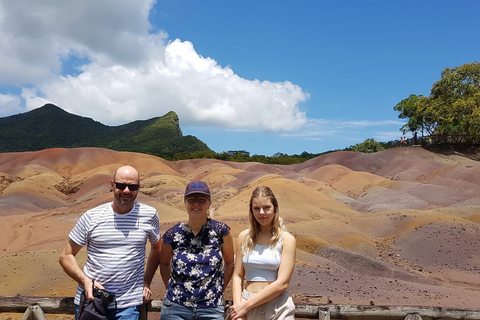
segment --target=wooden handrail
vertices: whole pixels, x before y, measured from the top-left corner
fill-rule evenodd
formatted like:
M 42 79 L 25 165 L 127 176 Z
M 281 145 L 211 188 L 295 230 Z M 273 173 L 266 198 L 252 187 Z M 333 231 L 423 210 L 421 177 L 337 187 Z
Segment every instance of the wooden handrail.
M 409 317 L 423 320 L 428 319 L 457 320 L 457 319 L 474 320 L 480 320 L 480 310 L 476 309 L 463 309 L 432 307 L 414 306 L 382 306 L 370 305 L 366 306 L 358 305 L 344 305 L 322 304 L 317 305 L 301 304 L 297 304 L 295 314 L 297 318 L 318 319 L 323 319 L 320 314 L 325 313 L 329 314 L 330 319 L 353 319 L 357 320 L 368 319 L 374 319 L 402 320 L 407 319 L 407 315 L 419 315 L 416 317 Z M 30 306 L 38 306 L 42 309 L 44 313 L 57 314 L 74 314 L 75 310 L 74 297 L 47 297 L 25 296 L 18 295 L 14 297 L 0 297 L 0 313 L 24 313 Z M 161 312 L 162 300 L 154 300 L 146 305 L 147 312 Z
M 45 313 L 60 314 L 74 314 L 75 312 L 74 297 L 48 297 L 26 296 L 22 296 L 18 295 L 14 297 L 0 297 L 0 312 L 9 313 L 24 313 L 27 308 L 31 305 L 38 304 L 42 309 Z

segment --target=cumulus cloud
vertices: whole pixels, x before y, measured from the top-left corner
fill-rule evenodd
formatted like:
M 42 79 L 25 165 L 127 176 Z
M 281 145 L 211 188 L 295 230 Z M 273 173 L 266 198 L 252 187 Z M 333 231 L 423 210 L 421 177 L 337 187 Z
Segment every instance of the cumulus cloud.
M 116 125 L 136 120 L 160 116 L 172 110 L 178 113 L 183 125 L 211 126 L 256 131 L 286 131 L 297 130 L 306 124 L 307 118 L 300 105 L 310 97 L 298 86 L 288 81 L 280 82 L 249 80 L 239 77 L 231 68 L 219 66 L 213 58 L 199 56 L 191 42 L 178 39 L 170 40 L 164 31 L 151 29 L 148 16 L 153 4 L 152 0 L 68 1 L 2 1 L 0 6 L 0 87 L 14 85 L 22 88 L 22 94 L 10 100 L 10 108 L 6 108 L 6 99 L 0 99 L 1 113 L 6 114 L 6 110 L 15 110 L 11 103 L 29 110 L 36 108 L 47 102 L 51 102 L 74 114 L 90 117 L 105 124 Z M 65 62 L 80 58 L 87 62 L 74 74 L 65 74 Z

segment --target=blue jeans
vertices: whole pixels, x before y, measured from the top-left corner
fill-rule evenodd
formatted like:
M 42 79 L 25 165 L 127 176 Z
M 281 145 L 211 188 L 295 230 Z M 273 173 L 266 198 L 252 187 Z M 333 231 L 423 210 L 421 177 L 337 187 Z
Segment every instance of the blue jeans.
M 110 320 L 137 320 L 139 319 L 139 315 L 140 307 L 142 306 L 132 306 L 134 307 L 120 308 L 116 309 L 116 313 L 114 309 L 108 309 L 107 314 L 107 319 Z M 75 319 L 79 318 L 78 317 L 79 305 L 75 305 Z
M 167 299 L 163 299 L 161 311 L 161 320 L 224 320 L 224 306 L 219 306 L 215 308 L 196 308 L 188 307 L 172 302 Z

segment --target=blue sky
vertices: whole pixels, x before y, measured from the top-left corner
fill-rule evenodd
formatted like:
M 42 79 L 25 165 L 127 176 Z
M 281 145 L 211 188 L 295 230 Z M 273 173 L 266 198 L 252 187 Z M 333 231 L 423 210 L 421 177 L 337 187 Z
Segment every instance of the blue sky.
M 432 84 L 440 79 L 442 69 L 480 60 L 479 1 L 372 1 L 218 1 L 151 0 L 70 1 L 0 0 L 0 117 L 26 112 L 51 102 L 71 113 L 91 118 L 111 126 L 164 115 L 171 110 L 177 112 L 183 133 L 197 136 L 215 151 L 245 150 L 253 154 L 273 155 L 278 152 L 290 154 L 317 153 L 344 148 L 371 138 L 380 141 L 400 139 L 402 122 L 392 107 L 411 94 L 429 95 Z

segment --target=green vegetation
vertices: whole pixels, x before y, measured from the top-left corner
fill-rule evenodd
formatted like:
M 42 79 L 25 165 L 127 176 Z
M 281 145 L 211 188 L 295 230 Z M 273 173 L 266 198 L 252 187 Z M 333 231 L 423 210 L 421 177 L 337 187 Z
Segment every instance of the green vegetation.
M 373 139 L 367 139 L 362 143 L 360 143 L 355 145 L 351 147 L 351 150 L 356 152 L 371 153 L 382 151 L 386 149 L 383 143 L 378 142 Z
M 251 156 L 250 153 L 243 150 L 234 151 L 236 150 L 219 153 L 213 152 L 203 152 L 181 153 L 177 154 L 169 160 L 200 159 L 200 158 L 207 159 L 216 159 L 225 161 L 242 162 L 257 162 L 267 164 L 277 164 L 288 165 L 301 163 L 318 156 L 333 151 L 329 151 L 324 153 L 315 154 L 304 152 L 299 155 L 289 155 L 281 153 L 277 153 L 270 157 L 268 156 L 255 154 Z
M 176 153 L 191 152 L 212 152 L 205 143 L 192 136 L 183 136 L 179 126 L 179 120 L 176 112 L 170 112 L 163 116 L 143 121 L 137 121 L 119 126 L 107 126 L 88 118 L 71 114 L 52 104 L 47 104 L 42 107 L 23 114 L 0 118 L 0 152 L 16 152 L 33 151 L 52 148 L 99 147 L 122 151 L 138 152 L 155 155 L 166 158 L 172 158 Z
M 434 135 L 438 134 L 449 135 L 463 135 L 476 136 L 480 135 L 480 63 L 475 62 L 452 68 L 445 68 L 441 75 L 441 79 L 433 84 L 429 97 L 413 94 L 400 102 L 393 108 L 400 113 L 398 117 L 404 119 L 408 119 L 408 121 L 401 129 L 404 133 L 408 131 L 414 132 L 419 131 L 425 132 L 426 135 Z
M 334 150 L 321 153 L 312 153 L 304 152 L 299 155 L 290 155 L 282 153 L 277 153 L 272 156 L 258 155 L 257 154 L 250 156 L 249 152 L 242 150 L 224 152 L 220 153 L 216 153 L 212 151 L 208 152 L 179 153 L 169 160 L 199 159 L 200 158 L 215 159 L 227 161 L 242 162 L 257 162 L 267 164 L 275 164 L 288 165 L 302 163 L 306 161 L 325 154 L 337 151 L 350 151 L 368 153 L 378 152 L 390 148 L 399 146 L 399 141 L 378 142 L 373 139 L 367 139 L 363 142 L 346 148 L 342 150 Z
M 304 152 L 299 155 L 290 155 L 279 152 L 271 156 L 252 154 L 244 150 L 239 150 L 217 153 L 212 150 L 204 143 L 195 137 L 190 135 L 184 136 L 179 126 L 179 120 L 176 112 L 170 112 L 163 116 L 143 121 L 137 121 L 119 126 L 107 126 L 88 118 L 71 114 L 52 104 L 47 104 L 42 107 L 23 114 L 8 117 L 0 118 L 0 152 L 19 152 L 40 150 L 51 148 L 100 147 L 120 151 L 137 152 L 159 156 L 167 160 L 199 159 L 204 158 L 240 162 L 256 162 L 268 164 L 280 164 L 287 165 L 301 163 L 316 157 L 334 151 L 329 151 L 322 153 L 312 153 Z M 361 143 L 345 149 L 349 151 L 368 152 L 376 152 L 396 145 L 399 142 L 380 143 L 370 138 Z

